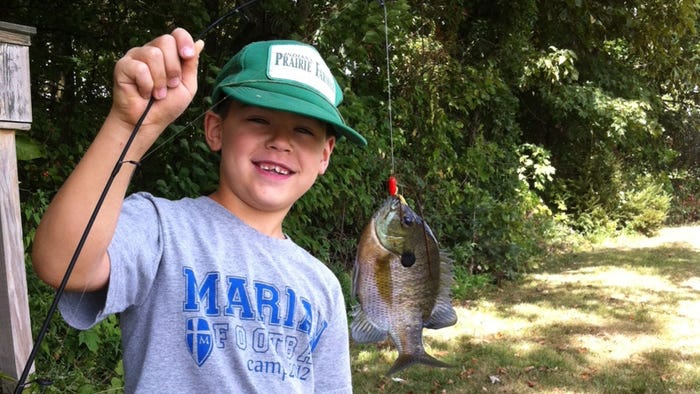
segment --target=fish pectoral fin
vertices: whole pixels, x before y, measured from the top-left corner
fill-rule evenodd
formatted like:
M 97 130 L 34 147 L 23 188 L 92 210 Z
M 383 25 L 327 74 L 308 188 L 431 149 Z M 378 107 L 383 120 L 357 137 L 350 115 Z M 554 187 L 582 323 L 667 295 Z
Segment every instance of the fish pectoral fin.
M 424 325 L 425 328 L 434 329 L 438 329 L 454 325 L 457 321 L 457 316 L 455 310 L 449 302 L 439 300 L 434 307 L 429 318 Z
M 373 323 L 367 315 L 360 307 L 356 307 L 353 311 L 353 319 L 350 327 L 352 339 L 358 343 L 371 343 L 384 341 L 387 337 L 387 332 L 380 329 Z

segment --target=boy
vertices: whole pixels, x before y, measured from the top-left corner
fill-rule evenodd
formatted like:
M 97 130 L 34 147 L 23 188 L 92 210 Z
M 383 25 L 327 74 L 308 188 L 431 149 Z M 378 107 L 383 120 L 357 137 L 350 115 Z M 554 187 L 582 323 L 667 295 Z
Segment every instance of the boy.
M 52 286 L 58 286 L 90 214 L 127 138 L 151 97 L 156 99 L 127 155 L 98 216 L 61 300 L 61 313 L 75 328 L 86 329 L 113 313 L 120 313 L 126 392 L 351 392 L 347 323 L 342 292 L 332 272 L 285 236 L 281 223 L 295 201 L 325 172 L 337 138 L 344 137 L 364 146 L 366 140 L 343 122 L 336 108 L 342 99 L 339 87 L 315 48 L 295 41 L 258 42 L 243 48 L 220 72 L 212 97 L 217 109 L 206 114 L 204 124 L 206 141 L 212 150 L 221 152 L 220 181 L 217 190 L 209 196 L 171 201 L 140 193 L 124 198 L 133 168 L 128 162 L 138 162 L 162 131 L 184 111 L 196 92 L 198 56 L 204 45 L 181 28 L 131 50 L 115 65 L 113 107 L 86 154 L 54 198 L 37 230 L 33 252 L 33 264 L 40 277 Z

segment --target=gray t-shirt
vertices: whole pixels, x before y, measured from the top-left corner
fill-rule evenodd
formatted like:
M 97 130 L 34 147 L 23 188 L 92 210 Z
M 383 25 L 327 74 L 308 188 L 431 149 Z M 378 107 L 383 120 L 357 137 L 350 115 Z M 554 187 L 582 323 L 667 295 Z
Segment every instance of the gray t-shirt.
M 126 198 L 109 251 L 111 266 L 108 290 L 94 293 L 66 293 L 59 304 L 64 320 L 77 329 L 87 329 L 111 314 L 120 313 L 126 392 L 276 393 L 351 392 L 348 328 L 343 295 L 336 277 L 327 267 L 289 239 L 281 240 L 265 236 L 245 224 L 209 197 L 172 201 L 154 197 L 146 193 L 138 193 Z

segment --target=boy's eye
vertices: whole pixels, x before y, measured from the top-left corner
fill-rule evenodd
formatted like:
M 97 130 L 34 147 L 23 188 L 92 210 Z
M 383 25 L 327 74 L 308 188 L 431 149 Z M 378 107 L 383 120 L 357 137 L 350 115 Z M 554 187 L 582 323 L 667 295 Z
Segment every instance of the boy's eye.
M 311 135 L 311 136 L 315 135 L 313 131 L 314 130 L 312 130 L 308 128 L 300 127 L 296 129 L 297 131 L 298 132 L 299 132 L 306 135 Z
M 248 121 L 261 124 L 268 124 L 267 120 L 263 118 L 259 117 L 250 117 L 249 116 Z

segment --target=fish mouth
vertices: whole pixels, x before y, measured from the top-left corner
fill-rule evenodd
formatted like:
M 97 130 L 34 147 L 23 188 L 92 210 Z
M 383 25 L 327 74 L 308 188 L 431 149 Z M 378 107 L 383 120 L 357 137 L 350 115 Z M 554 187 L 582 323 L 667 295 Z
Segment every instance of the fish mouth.
M 386 199 L 384 203 L 380 208 L 375 214 L 375 220 L 383 222 L 387 222 L 391 220 L 391 216 L 396 213 L 400 212 L 401 202 L 396 196 L 391 196 Z
M 396 194 L 396 195 L 388 197 L 388 198 L 385 204 L 385 208 L 389 211 L 400 211 L 403 207 L 407 205 L 407 203 L 403 196 L 399 194 Z
M 395 196 L 391 196 L 389 203 L 390 203 L 389 208 L 385 216 L 387 218 L 392 214 L 398 215 L 402 220 L 406 213 L 413 213 L 408 204 L 402 195 L 396 194 Z
M 253 161 L 253 164 L 260 170 L 264 172 L 269 173 L 276 175 L 288 176 L 297 173 L 286 166 L 282 164 L 269 161 Z

